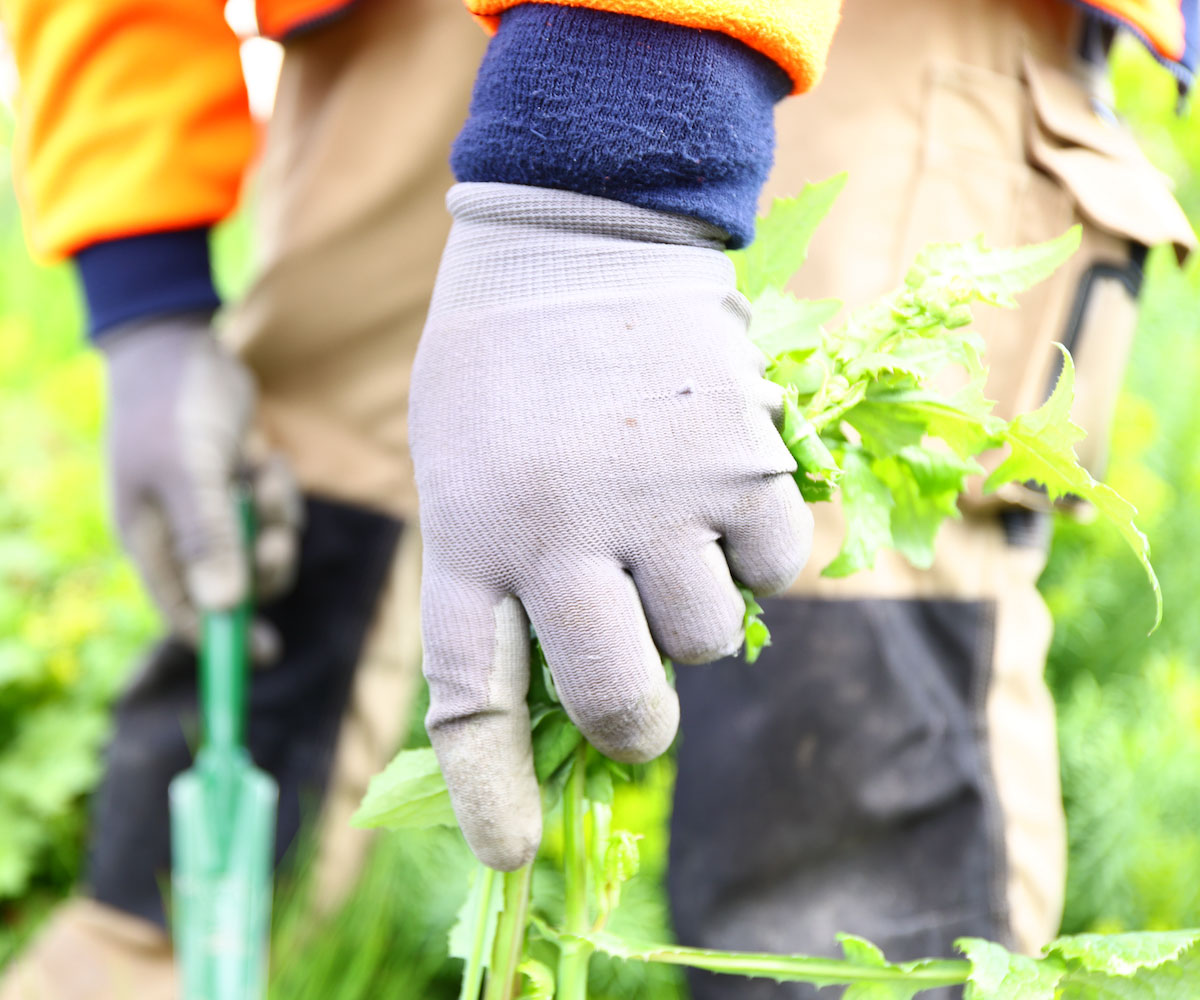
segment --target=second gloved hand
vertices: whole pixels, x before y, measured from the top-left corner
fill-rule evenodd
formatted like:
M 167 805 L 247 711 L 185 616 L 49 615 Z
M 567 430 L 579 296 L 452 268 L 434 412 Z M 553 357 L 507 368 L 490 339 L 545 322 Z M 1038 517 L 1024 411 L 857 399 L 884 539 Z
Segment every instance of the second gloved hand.
M 707 223 L 575 193 L 503 184 L 459 184 L 448 197 L 454 220 L 413 374 L 409 425 L 425 543 L 422 620 L 431 703 L 427 723 L 463 831 L 477 856 L 492 867 L 511 870 L 531 860 L 541 837 L 541 816 L 527 713 L 530 621 L 541 640 L 565 709 L 594 746 L 619 761 L 646 761 L 667 749 L 677 729 L 679 704 L 663 672 L 659 652 L 682 663 L 701 663 L 733 652 L 740 643 L 744 605 L 735 580 L 764 595 L 792 582 L 808 556 L 812 520 L 790 475 L 795 466 L 777 431 L 782 392 L 763 378 L 765 359 L 747 338 L 749 304 L 736 290 L 732 265 L 722 252 L 724 234 Z
M 97 343 L 106 360 L 108 388 L 108 457 L 112 496 L 121 537 L 150 594 L 174 634 L 193 645 L 197 644 L 200 611 L 229 608 L 241 601 L 250 585 L 233 498 L 233 482 L 243 470 L 251 475 L 258 523 L 254 556 L 255 586 L 258 598 L 270 598 L 290 584 L 295 567 L 302 506 L 294 480 L 280 455 L 250 455 L 247 441 L 255 400 L 254 382 L 245 367 L 221 346 L 204 314 L 193 314 L 132 322 L 105 333 Z M 252 636 L 253 653 L 257 662 L 267 662 L 278 653 L 278 639 L 265 623 L 256 622 Z

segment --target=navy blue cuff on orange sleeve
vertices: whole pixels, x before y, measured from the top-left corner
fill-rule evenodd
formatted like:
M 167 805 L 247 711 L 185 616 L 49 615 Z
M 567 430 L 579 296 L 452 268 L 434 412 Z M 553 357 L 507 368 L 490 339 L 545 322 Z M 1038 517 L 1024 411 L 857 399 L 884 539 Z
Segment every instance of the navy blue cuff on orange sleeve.
M 758 197 L 773 161 L 775 104 L 792 90 L 788 77 L 775 63 L 730 36 L 622 14 L 543 3 L 528 3 L 507 10 L 490 45 L 476 81 L 470 115 L 453 149 L 452 166 L 459 181 L 490 181 L 564 189 L 699 218 L 725 229 L 734 248 L 752 241 Z
M 120 324 L 153 316 L 215 310 L 221 305 L 212 278 L 207 226 L 132 236 L 96 243 L 78 252 L 74 259 L 83 287 L 89 315 L 89 335 L 94 339 Z

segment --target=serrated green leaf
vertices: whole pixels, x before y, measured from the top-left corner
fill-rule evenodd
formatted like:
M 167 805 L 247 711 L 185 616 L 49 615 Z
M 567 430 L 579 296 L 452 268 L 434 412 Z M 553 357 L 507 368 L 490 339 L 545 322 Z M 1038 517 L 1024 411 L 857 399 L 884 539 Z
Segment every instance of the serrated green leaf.
M 783 354 L 775 357 L 767 372 L 770 380 L 794 392 L 798 397 L 807 401 L 820 392 L 826 380 L 828 373 L 827 367 L 822 358 L 807 352 L 799 352 L 792 354 Z
M 922 423 L 926 434 L 942 439 L 960 458 L 971 458 L 995 444 L 1004 428 L 1004 421 L 991 415 L 992 405 L 976 386 L 968 386 L 947 398 L 932 391 L 918 388 L 882 388 L 868 390 L 866 398 L 851 410 L 857 420 L 873 428 L 884 428 L 891 422 L 912 427 Z M 900 447 L 912 442 L 906 439 Z
M 769 629 L 760 617 L 763 612 L 763 608 L 749 588 L 739 587 L 745 606 L 743 619 L 744 655 L 747 663 L 752 664 L 756 662 L 764 648 L 772 644 Z
M 923 294 L 926 308 L 947 312 L 956 304 L 975 300 L 1002 307 L 1015 308 L 1017 303 L 1014 297 L 1048 277 L 1075 252 L 1081 240 L 1081 227 L 1076 225 L 1057 238 L 1046 242 L 1013 248 L 988 249 L 980 236 L 968 242 L 929 245 L 919 253 L 905 280 L 906 286 Z
M 640 867 L 640 853 L 638 845 L 642 835 L 625 830 L 615 830 L 611 835 L 606 849 L 604 863 L 604 879 L 607 884 L 620 885 L 636 875 Z
M 957 941 L 956 946 L 972 964 L 965 993 L 965 1000 L 1056 1000 L 1058 987 L 1066 972 L 1066 967 L 1057 959 L 1036 959 L 1010 952 L 1001 946 L 982 939 L 966 938 Z
M 372 778 L 366 796 L 349 822 L 357 828 L 413 829 L 457 825 L 446 786 L 432 748 L 420 748 L 400 752 L 383 771 Z
M 846 529 L 841 548 L 836 558 L 822 570 L 822 575 L 829 577 L 847 576 L 862 569 L 872 569 L 878 550 L 892 545 L 891 523 L 892 497 L 887 485 L 876 475 L 867 456 L 858 448 L 847 448 L 843 454 L 842 461 L 841 493 L 846 522 Z
M 1037 959 L 1010 953 L 999 945 L 978 939 L 963 939 L 956 943 L 972 964 L 965 1000 L 1189 1000 L 1200 995 L 1200 930 L 1110 935 L 1085 934 L 1060 938 L 1046 947 L 1044 957 Z
M 891 544 L 913 567 L 927 570 L 934 562 L 936 538 L 945 518 L 957 516 L 957 494 L 950 495 L 948 508 L 920 495 L 904 464 L 896 459 L 889 459 L 876 463 L 873 467 L 876 473 L 886 484 L 893 500 L 890 523 Z
M 950 329 L 943 325 L 951 320 L 948 316 L 932 317 L 921 311 L 909 317 L 899 308 L 885 309 L 874 307 L 858 314 L 853 320 L 854 328 L 836 340 L 833 349 L 843 366 L 845 376 L 852 381 L 865 378 L 883 382 L 900 374 L 909 377 L 920 386 L 928 384 L 949 366 L 960 365 L 972 378 L 983 372 L 981 357 L 984 342 L 978 334 L 967 328 Z
M 634 776 L 632 766 L 615 761 L 608 758 L 603 758 L 605 765 L 613 776 L 616 781 L 627 782 L 634 780 Z M 668 684 L 675 685 L 673 669 L 668 671 Z M 664 660 L 664 664 L 670 665 L 670 660 Z
M 1169 957 L 1149 964 L 1138 964 L 1137 954 L 1128 954 L 1122 963 L 1109 947 L 1103 955 L 1086 952 L 1073 959 L 1060 991 L 1059 1000 L 1191 1000 L 1200 995 L 1200 945 L 1194 943 Z M 1114 935 L 1120 938 L 1155 938 L 1155 934 Z
M 780 288 L 768 288 L 754 301 L 749 336 L 758 348 L 771 359 L 784 354 L 807 356 L 822 346 L 822 325 L 833 319 L 842 308 L 842 303 L 837 299 L 803 300 Z
M 1013 454 L 1008 461 L 1015 465 L 1030 463 L 1036 470 L 1049 472 L 1047 489 L 1060 491 L 1056 496 L 1069 491 L 1071 486 L 1062 484 L 1063 480 L 1078 481 L 1078 461 L 1073 447 L 1086 434 L 1071 418 L 1074 382 L 1074 365 L 1069 353 L 1059 345 L 1064 364 L 1051 394 L 1039 409 L 1014 417 L 1004 435 L 1005 440 L 1015 444 Z M 1001 479 L 998 469 L 989 481 Z
M 1008 482 L 1035 482 L 1042 486 L 1051 500 L 1070 495 L 1078 496 L 1092 504 L 1098 512 L 1115 526 L 1132 550 L 1145 571 L 1155 596 L 1156 610 L 1152 631 L 1162 620 L 1162 594 L 1159 582 L 1151 564 L 1148 540 L 1135 523 L 1137 509 L 1109 487 L 1096 481 L 1079 463 L 1074 446 L 1085 434 L 1070 418 L 1074 384 L 1074 365 L 1067 350 L 1061 347 L 1063 366 L 1051 396 L 1037 410 L 1014 418 L 1001 433 L 1002 441 L 1010 447 L 1009 454 L 987 479 L 984 490 L 991 491 Z
M 832 496 L 834 486 L 841 478 L 841 468 L 815 428 L 804 415 L 799 405 L 795 389 L 789 389 L 784 395 L 784 413 L 782 433 L 785 444 L 797 463 L 795 478 L 804 499 L 810 502 L 828 499 Z
M 602 912 L 607 915 L 619 905 L 622 887 L 639 872 L 640 864 L 639 842 L 642 837 L 627 830 L 616 830 L 609 835 L 603 857 L 600 892 L 602 897 Z
M 585 783 L 585 798 L 591 802 L 611 805 L 613 801 L 614 789 L 611 771 L 604 765 L 602 757 L 589 759 Z
M 528 702 L 532 712 L 544 705 L 555 706 L 560 704 L 552 674 L 539 639 L 531 627 L 530 636 L 531 675 Z
M 929 438 L 919 446 L 901 448 L 896 457 L 906 465 L 924 496 L 942 496 L 949 493 L 958 494 L 964 490 L 967 477 L 984 473 L 983 467 L 973 459 L 963 459 L 944 446 L 940 439 Z
M 972 329 L 963 329 L 952 332 L 941 331 L 933 336 L 916 337 L 904 339 L 892 348 L 890 355 L 901 363 L 903 369 L 918 373 L 925 382 L 937 376 L 949 366 L 957 365 L 982 386 L 985 370 L 982 360 L 985 347 L 982 337 Z
M 924 444 L 900 448 L 893 456 L 876 460 L 872 467 L 877 476 L 886 483 L 893 501 L 891 516 L 892 545 L 916 568 L 928 568 L 933 562 L 937 534 L 945 520 L 959 518 L 958 499 L 969 477 L 984 471 L 974 460 L 960 458 L 941 445 L 939 439 L 929 439 Z
M 869 379 L 878 381 L 886 376 L 906 375 L 918 383 L 927 377 L 926 369 L 917 361 L 905 358 L 899 354 L 884 351 L 859 355 L 844 368 L 847 380 Z
M 766 217 L 759 221 L 755 241 L 748 247 L 728 254 L 734 263 L 739 289 L 752 301 L 757 300 L 766 288 L 784 288 L 806 260 L 809 242 L 818 225 L 828 213 L 847 180 L 844 172 L 823 182 L 807 185 L 797 197 L 775 200 Z
M 1063 936 L 1051 942 L 1045 949 L 1046 954 L 1059 956 L 1063 961 L 1077 963 L 1083 967 L 1117 976 L 1128 976 L 1144 968 L 1154 968 L 1179 959 L 1182 954 L 1200 943 L 1200 930 L 1182 930 L 1165 932 L 1139 932 L 1108 935 L 1086 934 Z
M 929 416 L 922 410 L 902 404 L 887 404 L 868 397 L 847 411 L 843 419 L 859 433 L 864 449 L 874 455 L 882 457 L 891 455 L 906 447 L 919 445 L 927 433 Z
M 520 965 L 518 970 L 525 978 L 525 984 L 518 1000 L 553 1000 L 556 982 L 553 970 L 548 966 L 532 958 L 527 958 Z
M 552 708 L 543 713 L 534 727 L 532 737 L 535 773 L 539 781 L 546 781 L 571 755 L 582 740 L 582 736 L 562 708 Z
M 882 967 L 887 964 L 884 954 L 880 948 L 871 942 L 859 936 L 846 933 L 838 933 L 836 937 L 847 960 L 858 965 Z
M 547 778 L 540 782 L 541 803 L 544 814 L 548 814 L 557 806 L 561 799 L 573 765 L 572 761 L 568 761 L 555 771 Z
M 756 663 L 763 649 L 771 644 L 771 638 L 769 629 L 761 619 L 755 618 L 747 622 L 745 626 L 745 659 L 748 664 Z
M 840 467 L 814 426 L 803 413 L 799 405 L 794 391 L 788 391 L 784 397 L 784 414 L 782 436 L 789 451 L 795 459 L 800 470 L 812 476 L 836 479 L 840 473 Z
M 860 983 L 849 986 L 843 994 L 841 1000 L 911 1000 L 923 987 L 902 982 L 881 982 L 877 983 Z M 882 951 L 872 943 L 857 936 L 846 934 L 839 934 L 838 939 L 847 960 L 859 966 L 885 968 L 888 964 Z

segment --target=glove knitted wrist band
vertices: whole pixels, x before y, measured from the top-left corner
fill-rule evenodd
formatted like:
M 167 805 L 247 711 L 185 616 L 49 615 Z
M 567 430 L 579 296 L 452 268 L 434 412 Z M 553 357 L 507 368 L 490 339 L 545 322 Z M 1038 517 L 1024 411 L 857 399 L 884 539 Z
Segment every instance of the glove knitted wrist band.
M 477 77 L 470 115 L 453 149 L 452 165 L 459 181 L 498 182 L 569 190 L 698 218 L 727 231 L 731 248 L 751 242 L 758 197 L 771 165 L 774 145 L 774 105 L 792 89 L 788 77 L 773 62 L 729 36 L 626 15 L 553 4 L 527 3 L 505 12 Z
M 187 229 L 144 234 L 99 242 L 78 252 L 74 258 L 83 287 L 89 315 L 89 336 L 94 339 L 104 336 L 104 332 L 129 321 L 153 316 L 212 311 L 221 305 L 212 280 L 208 241 L 208 226 Z

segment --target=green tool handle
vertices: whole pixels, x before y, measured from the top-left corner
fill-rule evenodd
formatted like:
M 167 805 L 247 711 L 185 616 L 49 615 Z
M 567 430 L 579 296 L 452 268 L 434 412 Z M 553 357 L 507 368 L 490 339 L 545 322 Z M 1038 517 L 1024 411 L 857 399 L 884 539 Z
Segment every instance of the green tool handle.
M 248 674 L 249 670 L 248 641 L 253 599 L 248 593 L 246 598 L 232 609 L 204 612 L 202 618 L 200 689 L 202 720 L 202 747 L 219 752 L 240 749 L 245 743 Z M 242 531 L 244 552 L 250 553 L 254 536 L 254 510 L 249 488 L 242 484 L 236 490 L 236 502 Z

